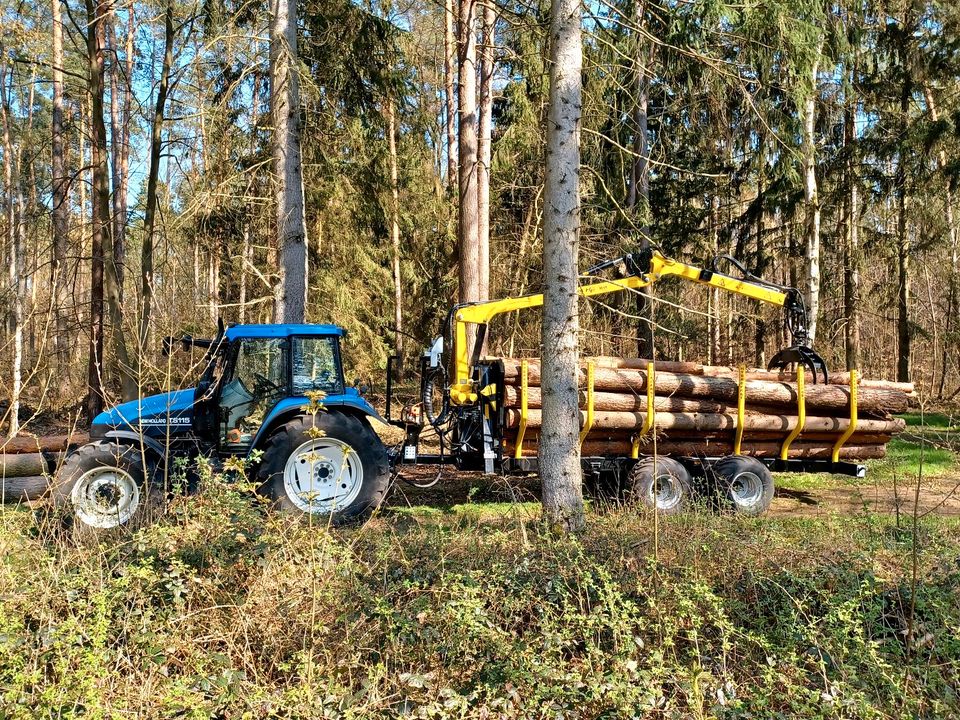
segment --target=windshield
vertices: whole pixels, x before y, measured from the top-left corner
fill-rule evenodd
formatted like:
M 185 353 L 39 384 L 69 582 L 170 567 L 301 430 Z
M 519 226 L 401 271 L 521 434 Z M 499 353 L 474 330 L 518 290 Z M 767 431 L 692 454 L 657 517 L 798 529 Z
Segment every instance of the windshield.
M 321 391 L 328 394 L 342 393 L 343 380 L 340 366 L 337 340 L 333 337 L 294 337 L 293 342 L 293 395 L 302 395 L 309 391 Z

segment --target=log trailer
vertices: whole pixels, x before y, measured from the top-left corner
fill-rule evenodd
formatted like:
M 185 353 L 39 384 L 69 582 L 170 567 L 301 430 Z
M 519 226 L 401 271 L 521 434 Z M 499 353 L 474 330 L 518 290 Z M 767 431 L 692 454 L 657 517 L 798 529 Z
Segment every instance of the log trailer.
M 390 456 L 398 470 L 416 463 L 455 465 L 458 469 L 510 474 L 537 473 L 538 461 L 527 432 L 528 365 L 524 360 L 519 373 L 519 427 L 509 430 L 505 397 L 507 368 L 503 359 L 480 356 L 489 323 L 497 316 L 543 306 L 542 293 L 455 306 L 449 311 L 442 333 L 421 358 L 421 399 L 418 405 L 404 407 L 398 418 L 394 418 L 392 394 L 394 357 L 388 362 L 386 421 L 405 430 L 405 443 Z M 785 435 L 776 457 L 753 458 L 740 455 L 747 378 L 742 367 L 738 383 L 736 428 L 732 434 L 734 453 L 726 457 L 709 456 L 695 450 L 672 457 L 650 457 L 651 446 L 643 441 L 654 435 L 655 364 L 645 365 L 645 418 L 632 436 L 629 452 L 581 456 L 584 479 L 636 495 L 637 499 L 667 512 L 679 509 L 696 489 L 720 489 L 737 511 L 752 515 L 764 512 L 773 498 L 774 486 L 771 471 L 826 472 L 863 477 L 867 469 L 862 464 L 840 460 L 840 450 L 857 426 L 857 375 L 851 372 L 848 428 L 827 458 L 790 458 L 788 450 L 802 429 L 802 423 Z M 797 411 L 803 419 L 805 377 L 827 384 L 829 376 L 825 362 L 809 345 L 806 307 L 799 291 L 753 276 L 734 257 L 715 257 L 712 269 L 700 268 L 665 256 L 651 249 L 603 262 L 589 269 L 578 291 L 582 297 L 596 297 L 624 291 L 639 290 L 671 276 L 782 307 L 793 344 L 772 356 L 767 369 L 783 372 L 795 368 L 798 385 Z M 590 433 L 594 415 L 593 366 L 588 363 L 580 442 Z M 439 453 L 420 452 L 421 434 L 431 428 L 439 439 Z M 601 280 L 599 273 L 618 267 L 623 277 Z M 470 352 L 469 327 L 476 326 L 476 339 Z M 723 263 L 733 267 L 737 276 L 719 271 Z
M 381 504 L 393 475 L 418 462 L 493 473 L 532 473 L 538 471 L 534 433 L 527 433 L 527 367 L 522 365 L 510 391 L 520 394 L 519 410 L 505 410 L 507 368 L 503 359 L 481 357 L 479 350 L 468 351 L 468 324 L 477 326 L 476 348 L 481 348 L 490 320 L 500 315 L 542 306 L 542 294 L 454 306 L 448 315 L 442 335 L 421 358 L 420 402 L 392 418 L 394 357 L 388 360 L 386 418 L 380 416 L 358 388 L 345 385 L 340 344 L 345 331 L 336 325 L 221 325 L 216 339 L 167 338 L 164 350 L 171 351 L 176 343 L 205 350 L 204 370 L 196 386 L 120 404 L 94 418 L 87 443 L 69 453 L 50 478 L 40 461 L 26 479 L 49 497 L 69 525 L 93 533 L 137 526 L 171 493 L 175 477 L 201 457 L 216 467 L 244 468 L 259 491 L 282 510 L 319 516 L 332 524 L 361 518 Z M 641 441 L 656 436 L 654 364 L 645 369 L 646 413 L 627 450 L 582 454 L 584 477 L 590 481 L 612 480 L 615 487 L 631 492 L 641 501 L 666 512 L 678 510 L 698 487 L 718 486 L 738 511 L 754 515 L 766 509 L 773 495 L 772 471 L 824 471 L 863 476 L 864 467 L 840 460 L 840 448 L 857 426 L 857 380 L 852 372 L 847 427 L 828 459 L 795 459 L 787 450 L 804 425 L 804 378 L 809 371 L 814 383 L 828 380 L 826 364 L 808 345 L 806 308 L 798 291 L 754 277 L 731 257 L 718 258 L 711 270 L 685 264 L 652 250 L 607 261 L 590 269 L 578 292 L 586 298 L 642 288 L 672 276 L 783 307 L 794 344 L 772 357 L 770 369 L 797 367 L 799 423 L 784 440 L 779 457 L 760 459 L 740 454 L 746 385 L 742 371 L 738 385 L 736 435 L 733 452 L 719 458 L 686 445 L 659 455 Z M 373 419 L 403 428 L 404 441 L 388 450 L 369 421 Z M 582 439 L 589 433 L 594 417 L 593 371 L 588 368 Z M 438 453 L 421 453 L 421 435 L 430 428 L 440 440 Z M 615 266 L 626 270 L 624 278 L 602 279 L 598 274 Z M 726 261 L 740 276 L 719 272 Z M 8 466 L 9 450 L 0 449 L 0 459 Z M 519 411 L 519 427 L 509 424 Z

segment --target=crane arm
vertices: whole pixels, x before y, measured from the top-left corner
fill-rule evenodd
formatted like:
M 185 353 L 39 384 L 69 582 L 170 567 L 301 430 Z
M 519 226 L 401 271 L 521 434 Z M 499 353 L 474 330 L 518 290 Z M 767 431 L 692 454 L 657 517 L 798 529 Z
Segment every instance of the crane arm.
M 666 277 L 674 276 L 770 304 L 786 308 L 788 315 L 788 325 L 794 337 L 795 345 L 777 354 L 771 362 L 771 367 L 799 362 L 810 367 L 816 377 L 816 371 L 822 369 L 826 379 L 826 370 L 822 360 L 806 344 L 806 312 L 799 294 L 795 289 L 781 287 L 748 275 L 744 270 L 744 277 L 738 278 L 712 270 L 708 270 L 667 257 L 654 249 L 603 263 L 588 271 L 588 275 L 624 261 L 632 274 L 622 279 L 589 281 L 578 286 L 578 295 L 585 297 L 594 297 L 646 287 Z M 470 404 L 476 400 L 475 391 L 471 382 L 472 368 L 478 358 L 469 356 L 467 337 L 467 324 L 477 324 L 485 333 L 485 327 L 495 316 L 543 305 L 543 294 L 539 293 L 459 306 L 453 310 L 453 349 L 454 381 L 451 386 L 451 400 L 456 404 Z M 728 258 L 742 270 L 742 266 Z

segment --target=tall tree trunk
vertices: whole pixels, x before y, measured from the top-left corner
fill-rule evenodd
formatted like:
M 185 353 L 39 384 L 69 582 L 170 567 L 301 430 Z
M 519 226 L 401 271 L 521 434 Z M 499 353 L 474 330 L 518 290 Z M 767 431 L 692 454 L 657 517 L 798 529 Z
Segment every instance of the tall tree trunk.
M 810 77 L 811 84 L 803 103 L 802 111 L 803 129 L 803 145 L 802 149 L 803 163 L 805 222 L 806 299 L 809 320 L 808 329 L 809 343 L 813 344 L 815 340 L 819 310 L 819 301 L 821 280 L 820 263 L 820 233 L 821 213 L 816 175 L 815 123 L 819 60 L 813 62 Z M 818 59 L 821 47 L 817 48 Z
M 947 373 L 950 362 L 948 349 L 952 341 L 957 321 L 956 315 L 960 308 L 960 246 L 960 230 L 958 230 L 954 209 L 954 196 L 951 184 L 948 179 L 944 182 L 945 202 L 945 211 L 950 243 L 950 272 L 948 280 L 944 335 L 946 339 L 942 351 L 942 362 L 937 392 L 940 399 L 944 396 Z M 930 85 L 924 85 L 924 94 L 931 120 L 936 124 L 939 120 L 939 110 Z M 944 150 L 940 149 L 937 154 L 938 170 L 943 174 L 947 169 L 947 157 Z
M 859 236 L 859 206 L 857 170 L 854 154 L 855 107 L 849 98 L 844 115 L 844 144 L 847 155 L 845 167 L 847 185 L 844 234 L 844 286 L 845 346 L 846 366 L 848 370 L 858 369 L 860 364 L 859 269 L 860 265 Z
M 478 146 L 478 166 L 477 177 L 478 193 L 479 291 L 479 300 L 484 301 L 490 298 L 490 179 L 492 156 L 492 115 L 495 29 L 496 17 L 493 5 L 487 0 L 482 7 L 482 41 L 480 51 L 479 125 Z
M 152 311 L 154 283 L 154 252 L 156 232 L 157 196 L 160 162 L 162 153 L 162 137 L 164 122 L 165 105 L 169 90 L 169 78 L 172 65 L 174 34 L 173 16 L 174 8 L 173 0 L 168 0 L 164 15 L 164 52 L 160 77 L 151 128 L 151 141 L 145 205 L 143 242 L 141 252 L 141 315 L 139 342 L 141 349 L 147 347 Z
M 275 315 L 277 322 L 304 322 L 306 313 L 306 278 L 307 244 L 300 137 L 299 66 L 297 47 L 297 18 L 296 5 L 287 0 L 271 0 L 272 12 L 270 40 L 271 104 L 274 131 L 273 146 L 276 189 L 277 237 L 280 260 L 280 281 L 276 289 Z
M 400 209 L 399 198 L 398 164 L 396 140 L 396 115 L 393 99 L 389 98 L 386 103 L 387 132 L 389 156 L 390 195 L 390 216 L 392 259 L 392 267 L 394 290 L 394 346 L 396 353 L 402 360 L 403 356 L 403 326 L 402 295 L 400 226 L 399 219 Z
M 639 235 L 638 244 L 640 250 L 648 250 L 650 245 L 649 149 L 648 111 L 650 87 L 648 65 L 650 46 L 644 35 L 646 1 L 635 0 L 634 6 L 635 84 L 636 102 L 633 110 L 634 122 L 633 160 L 631 167 L 627 206 L 639 223 L 637 227 Z M 637 322 L 637 351 L 639 357 L 653 357 L 654 345 L 654 332 L 651 320 L 650 295 L 648 288 L 642 288 L 635 295 Z
M 476 34 L 475 29 L 475 0 L 461 0 L 459 15 L 459 170 L 459 302 L 474 302 L 480 299 L 480 269 L 478 175 Z M 472 353 L 477 328 L 469 328 L 468 333 L 468 351 Z
M 456 8 L 453 0 L 444 0 L 444 14 L 445 18 L 444 37 L 444 53 L 445 123 L 447 147 L 447 187 L 451 188 L 457 185 L 457 165 L 458 161 L 456 137 L 456 116 L 457 110 L 455 66 L 457 62 L 457 48 L 454 28 Z
M 906 163 L 907 147 L 906 128 L 908 123 L 910 99 L 912 95 L 912 84 L 909 72 L 904 71 L 900 108 L 903 125 L 897 162 L 895 183 L 897 198 L 897 256 L 898 262 L 897 285 L 897 348 L 898 352 L 897 379 L 901 382 L 909 382 L 911 371 L 910 304 L 910 241 L 907 224 L 906 201 Z
M 99 291 L 92 290 L 91 320 L 95 323 L 94 332 L 100 345 L 91 356 L 89 379 L 98 385 L 89 389 L 94 399 L 91 409 L 104 398 L 102 345 L 104 332 L 103 313 L 104 307 L 109 320 L 112 341 L 123 400 L 132 400 L 137 395 L 137 384 L 131 365 L 125 342 L 117 269 L 113 252 L 112 223 L 110 208 L 110 190 L 106 127 L 104 121 L 104 47 L 105 25 L 108 15 L 108 6 L 105 0 L 86 0 L 87 20 L 87 44 L 89 79 L 92 109 L 91 116 L 92 220 L 92 256 L 94 285 L 100 284 Z
M 760 146 L 761 150 L 761 164 L 758 176 L 758 190 L 755 235 L 756 249 L 755 274 L 759 277 L 765 277 L 769 260 L 766 252 L 764 234 L 764 164 L 763 150 L 766 138 L 761 134 Z M 763 313 L 765 309 L 761 303 L 757 303 L 756 312 L 754 344 L 754 363 L 756 367 L 766 367 L 765 341 L 766 337 L 766 324 Z
M 8 259 L 8 290 L 12 298 L 8 319 L 13 342 L 8 430 L 8 437 L 15 437 L 19 431 L 19 416 L 22 387 L 23 340 L 23 260 L 24 251 L 21 227 L 23 220 L 23 200 L 20 183 L 19 153 L 14 149 L 10 125 L 10 94 L 12 90 L 7 87 L 7 60 L 5 52 L 0 69 L 0 123 L 2 127 L 6 227 Z M 12 67 L 9 71 L 12 85 L 13 73 Z
M 59 370 L 65 370 L 67 366 L 68 332 L 63 300 L 65 293 L 66 261 L 69 238 L 70 211 L 69 200 L 70 179 L 68 174 L 66 161 L 67 145 L 63 117 L 63 64 L 64 60 L 61 0 L 51 0 L 52 12 L 52 103 L 51 118 L 52 152 L 51 172 L 52 176 L 52 213 L 53 251 L 51 291 L 53 295 L 52 305 L 55 317 L 55 336 L 54 345 Z
M 580 208 L 579 200 L 580 122 L 582 99 L 582 77 L 581 9 L 579 0 L 554 0 L 550 12 L 550 96 L 547 127 L 543 264 L 544 270 L 544 298 L 542 328 L 542 424 L 539 452 L 542 499 L 546 517 L 552 526 L 566 531 L 583 528 L 584 520 L 579 444 L 578 381 L 578 263 Z
M 121 197 L 122 177 L 121 163 L 123 152 L 123 124 L 121 116 L 119 69 L 119 53 L 117 47 L 115 27 L 116 15 L 111 8 L 110 15 L 105 21 L 107 48 L 110 59 L 108 70 L 110 93 L 110 164 L 112 185 L 111 194 L 113 225 L 112 229 L 113 243 L 113 257 L 117 270 L 118 292 L 122 303 L 124 284 L 124 261 L 125 251 L 124 242 L 126 219 L 126 208 Z
M 243 240 L 239 272 L 239 290 L 240 296 L 238 314 L 240 323 L 244 323 L 246 319 L 247 289 L 247 264 L 251 261 L 253 241 L 253 224 L 256 216 L 253 206 L 253 194 L 255 175 L 255 170 L 251 166 L 246 172 L 244 203 L 246 210 L 244 219 Z M 257 140 L 258 102 L 260 83 L 260 75 L 256 72 L 253 76 L 250 111 L 250 134 L 248 151 L 251 165 L 256 154 Z

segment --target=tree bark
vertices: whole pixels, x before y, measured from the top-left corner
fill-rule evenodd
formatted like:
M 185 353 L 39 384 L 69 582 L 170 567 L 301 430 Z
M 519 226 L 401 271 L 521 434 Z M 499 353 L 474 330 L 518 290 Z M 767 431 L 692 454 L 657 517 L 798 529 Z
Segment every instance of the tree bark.
M 898 156 L 895 182 L 897 197 L 897 258 L 898 262 L 897 273 L 897 350 L 898 354 L 897 371 L 897 379 L 901 382 L 909 382 L 911 373 L 910 298 L 910 261 L 910 242 L 907 224 L 906 199 L 907 188 L 906 183 L 907 126 L 909 115 L 909 105 L 912 92 L 912 82 L 908 71 L 905 68 L 900 102 L 901 118 L 904 124 Z
M 553 527 L 573 532 L 583 527 L 585 521 L 583 505 L 579 442 L 578 401 L 578 260 L 580 221 L 579 184 L 580 151 L 579 147 L 582 98 L 582 64 L 581 9 L 579 0 L 554 0 L 550 12 L 550 94 L 547 125 L 543 266 L 544 270 L 544 297 L 542 326 L 543 374 L 542 381 L 544 430 L 539 447 L 539 462 L 545 515 Z
M 63 66 L 64 60 L 61 0 L 51 0 L 52 12 L 52 72 L 51 147 L 53 256 L 51 291 L 53 295 L 52 305 L 55 317 L 55 337 L 54 344 L 58 367 L 62 370 L 67 369 L 68 355 L 68 339 L 67 320 L 64 308 L 67 251 L 70 231 L 70 211 L 69 200 L 70 178 L 66 167 L 67 140 L 64 128 L 63 109 Z
M 270 36 L 271 103 L 274 128 L 274 163 L 276 180 L 277 230 L 280 259 L 280 281 L 277 287 L 275 313 L 277 322 L 304 323 L 306 312 L 306 250 L 307 244 L 300 136 L 299 77 L 297 42 L 297 18 L 296 5 L 287 0 L 271 0 L 272 14 Z
M 457 111 L 456 80 L 454 69 L 457 59 L 456 40 L 454 32 L 455 16 L 456 10 L 453 0 L 444 0 L 444 55 L 445 123 L 447 146 L 447 173 L 446 184 L 448 189 L 453 188 L 457 183 L 457 169 L 458 161 L 456 135 L 456 117 Z
M 848 98 L 844 116 L 844 144 L 847 154 L 845 169 L 847 185 L 844 236 L 844 312 L 845 320 L 844 333 L 846 366 L 848 370 L 858 369 L 860 362 L 860 332 L 859 301 L 860 285 L 859 274 L 860 262 L 859 239 L 859 207 L 857 166 L 854 155 L 855 106 Z
M 490 179 L 492 156 L 492 115 L 495 31 L 496 17 L 491 0 L 485 0 L 482 10 L 482 41 L 480 51 L 480 63 L 478 165 L 477 179 L 478 189 L 478 226 L 479 298 L 482 302 L 490 298 Z
M 396 138 L 396 115 L 394 103 L 392 97 L 387 99 L 386 104 L 387 133 L 389 158 L 390 194 L 390 216 L 392 259 L 392 266 L 394 289 L 394 343 L 395 351 L 402 364 L 403 352 L 403 325 L 402 294 L 400 225 L 399 216 L 400 212 L 398 178 L 398 164 Z
M 168 95 L 174 36 L 173 16 L 174 8 L 172 0 L 168 0 L 164 15 L 164 52 L 157 95 L 151 127 L 150 159 L 145 202 L 144 233 L 141 255 L 141 318 L 139 340 L 141 350 L 147 346 L 152 309 L 153 295 L 153 254 L 155 243 L 158 178 L 162 151 L 162 137 L 164 122 L 165 105 Z
M 5 52 L 0 67 L 0 121 L 2 125 L 5 204 L 8 261 L 8 290 L 12 298 L 8 318 L 13 345 L 8 429 L 8 436 L 12 438 L 19 432 L 19 416 L 22 387 L 23 340 L 23 247 L 22 224 L 23 201 L 20 183 L 19 153 L 13 147 L 10 124 L 10 94 L 12 90 L 7 87 L 7 58 Z M 12 85 L 13 71 L 11 67 L 9 71 Z
M 478 164 L 476 57 L 475 0 L 460 0 L 459 23 L 459 170 L 459 302 L 474 302 L 480 299 L 481 264 L 479 234 Z M 476 327 L 468 327 L 467 350 L 472 354 L 476 331 Z
M 118 78 L 119 70 L 119 54 L 114 24 L 116 19 L 115 9 L 111 9 L 109 17 L 104 21 L 106 36 L 106 47 L 110 60 L 108 66 L 110 97 L 110 143 L 111 197 L 113 249 L 113 258 L 117 271 L 118 293 L 122 303 L 124 287 L 124 273 L 126 209 L 121 190 L 123 183 L 121 165 L 123 153 L 123 123 L 121 118 L 120 83 Z
M 822 43 L 817 50 L 817 59 L 813 63 L 810 75 L 811 84 L 804 99 L 802 109 L 803 131 L 803 160 L 805 227 L 806 241 L 805 245 L 806 275 L 806 302 L 808 314 L 808 340 L 811 345 L 815 342 L 819 309 L 819 301 L 821 280 L 820 263 L 820 231 L 821 215 L 816 174 L 815 123 L 819 62 Z

